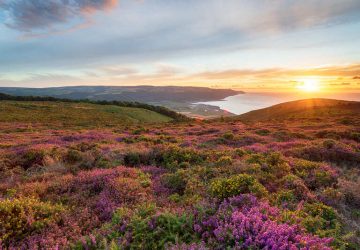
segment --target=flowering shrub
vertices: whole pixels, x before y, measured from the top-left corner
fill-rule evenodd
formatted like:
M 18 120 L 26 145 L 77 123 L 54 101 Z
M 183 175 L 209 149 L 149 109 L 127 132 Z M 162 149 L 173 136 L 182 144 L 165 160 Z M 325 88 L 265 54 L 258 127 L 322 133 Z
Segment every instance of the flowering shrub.
M 332 140 L 326 140 L 321 143 L 318 143 L 314 145 L 308 145 L 305 147 L 294 152 L 294 156 L 305 159 L 320 162 L 325 161 L 332 162 L 340 164 L 356 164 L 360 163 L 360 152 L 356 152 L 351 146 Z
M 195 221 L 194 230 L 200 235 L 202 240 L 212 249 L 223 249 L 227 248 L 244 249 L 297 249 L 301 248 L 308 249 L 330 249 L 329 244 L 331 243 L 331 239 L 314 236 L 305 233 L 301 227 L 284 223 L 278 223 L 276 220 L 279 215 L 279 209 L 270 206 L 267 202 L 263 202 L 251 195 L 241 195 L 223 201 L 218 207 L 206 209 L 204 214 L 204 207 L 195 217 Z
M 249 175 L 245 174 L 238 174 L 240 175 L 233 176 L 229 178 L 223 178 L 215 180 L 211 183 L 210 188 L 210 192 L 216 197 L 222 199 L 234 196 L 245 193 L 251 193 L 257 196 L 261 197 L 267 195 L 267 190 L 253 177 Z
M 93 229 L 100 226 L 99 220 L 87 209 L 81 208 L 83 209 L 74 209 L 74 210 L 65 212 L 61 217 L 60 221 L 51 223 L 37 232 L 33 232 L 33 233 L 22 240 L 17 241 L 13 242 L 9 245 L 9 249 L 68 249 L 72 244 L 74 242 L 86 235 L 90 234 Z
M 314 196 L 305 184 L 303 180 L 295 175 L 289 174 L 281 179 L 280 182 L 283 187 L 288 190 L 291 190 L 297 201 L 299 202 L 303 200 L 310 200 L 314 198 Z
M 7 245 L 11 242 L 14 242 L 22 239 L 28 235 L 45 227 L 52 223 L 60 220 L 61 214 L 65 209 L 60 205 L 54 205 L 49 203 L 41 202 L 39 200 L 31 198 L 16 198 L 14 199 L 6 199 L 0 201 L 0 241 Z
M 336 183 L 337 175 L 336 171 L 332 168 L 326 165 L 319 163 L 303 160 L 296 160 L 292 166 L 295 174 L 304 180 L 305 184 L 311 189 L 317 189 L 323 187 L 327 187 L 332 185 Z

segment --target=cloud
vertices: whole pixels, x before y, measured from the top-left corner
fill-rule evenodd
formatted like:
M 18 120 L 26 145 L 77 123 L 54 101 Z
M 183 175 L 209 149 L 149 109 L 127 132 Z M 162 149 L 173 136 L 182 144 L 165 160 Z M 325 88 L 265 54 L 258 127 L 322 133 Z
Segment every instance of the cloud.
M 11 28 L 22 31 L 29 32 L 34 30 L 49 29 L 55 25 L 73 21 L 73 18 L 83 22 L 91 14 L 97 11 L 101 11 L 108 10 L 116 6 L 118 0 L 4 0 L 0 3 L 0 7 L 7 15 L 7 20 L 6 25 Z
M 322 85 L 334 88 L 350 88 L 356 84 L 353 79 L 353 75 L 360 70 L 360 64 L 332 66 L 317 68 L 298 69 L 276 68 L 254 70 L 248 69 L 236 69 L 224 71 L 207 71 L 194 74 L 183 70 L 176 65 L 160 63 L 162 64 L 152 64 L 151 70 L 141 71 L 130 65 L 107 65 L 109 66 L 84 71 L 80 74 L 62 73 L 48 73 L 28 74 L 20 80 L 7 79 L 0 77 L 0 86 L 20 86 L 24 87 L 34 86 L 38 87 L 55 86 L 99 85 L 112 85 L 116 86 L 139 85 L 192 85 L 202 86 L 241 88 L 273 88 L 277 89 L 286 88 L 292 88 L 298 85 L 302 78 L 308 76 L 319 78 Z
M 351 85 L 351 83 L 345 82 L 341 83 L 331 83 L 327 85 L 334 86 L 347 86 Z
M 134 75 L 138 73 L 138 71 L 136 68 L 128 66 L 123 66 L 119 65 L 121 66 L 108 66 L 101 68 L 101 71 L 107 75 L 112 76 L 123 76 Z
M 353 79 L 355 80 L 359 80 L 360 78 L 360 76 L 354 76 Z
M 289 77 L 303 77 L 308 76 L 331 77 L 353 77 L 353 79 L 358 79 L 352 76 L 360 73 L 360 64 L 351 64 L 353 65 L 337 66 L 333 66 L 309 68 L 297 69 L 275 68 L 254 70 L 252 69 L 233 69 L 221 71 L 208 71 L 196 74 L 193 77 L 208 79 L 220 79 L 243 78 L 249 77 L 260 78 L 266 78 Z

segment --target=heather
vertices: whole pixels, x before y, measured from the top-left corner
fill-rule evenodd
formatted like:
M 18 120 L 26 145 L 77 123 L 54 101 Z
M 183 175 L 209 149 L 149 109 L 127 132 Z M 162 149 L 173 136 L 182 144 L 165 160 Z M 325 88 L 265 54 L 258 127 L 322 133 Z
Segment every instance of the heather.
M 251 123 L 234 120 L 190 121 L 179 123 L 124 123 L 107 126 L 99 122 L 95 126 L 81 125 L 82 118 L 77 117 L 65 126 L 59 126 L 59 120 L 33 121 L 36 117 L 16 121 L 0 120 L 0 236 L 2 248 L 8 249 L 227 249 L 359 249 L 360 240 L 360 177 L 359 115 L 346 113 L 335 116 L 312 117 L 282 121 L 271 120 Z

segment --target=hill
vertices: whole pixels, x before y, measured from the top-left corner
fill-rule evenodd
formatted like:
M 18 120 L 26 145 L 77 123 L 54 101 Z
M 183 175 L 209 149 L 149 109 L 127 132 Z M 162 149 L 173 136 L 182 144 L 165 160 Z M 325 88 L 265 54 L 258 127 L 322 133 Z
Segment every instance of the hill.
M 249 122 L 255 122 L 273 120 L 278 121 L 290 119 L 306 119 L 335 118 L 346 117 L 350 116 L 355 113 L 358 114 L 360 113 L 360 102 L 347 101 L 328 99 L 315 98 L 317 99 L 308 99 L 289 102 L 283 103 L 266 108 L 252 111 L 232 118 L 232 119 L 244 121 Z
M 46 125 L 51 127 L 55 126 L 74 127 L 72 126 L 85 127 L 110 127 L 129 124 L 144 123 L 155 123 L 168 122 L 174 119 L 167 116 L 142 108 L 124 107 L 113 105 L 103 105 L 87 103 L 44 101 L 0 101 L 0 122 L 13 123 L 18 123 L 39 124 Z
M 228 96 L 235 95 L 244 92 L 227 89 L 215 89 L 203 87 L 191 87 L 169 86 L 74 86 L 70 87 L 37 88 L 24 88 L 0 87 L 0 92 L 12 95 L 25 96 L 50 96 L 58 98 L 77 99 L 102 100 L 111 101 L 123 101 L 149 103 L 170 102 L 196 102 L 218 100 L 222 99 Z

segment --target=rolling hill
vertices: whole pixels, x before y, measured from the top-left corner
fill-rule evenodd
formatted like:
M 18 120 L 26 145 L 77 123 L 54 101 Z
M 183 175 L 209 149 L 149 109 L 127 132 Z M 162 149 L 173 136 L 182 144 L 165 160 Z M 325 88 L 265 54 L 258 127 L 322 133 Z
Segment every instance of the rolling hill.
M 124 107 L 113 105 L 103 105 L 87 103 L 57 102 L 50 101 L 46 102 L 32 101 L 0 101 L 0 122 L 17 123 L 42 124 L 52 126 L 59 126 L 71 127 L 76 126 L 85 127 L 114 126 L 138 123 L 157 123 L 168 122 L 174 119 L 169 117 L 147 109 L 128 107 Z
M 22 88 L 0 87 L 0 92 L 12 95 L 23 96 L 49 96 L 58 98 L 77 99 L 102 100 L 111 101 L 124 101 L 148 103 L 175 102 L 197 102 L 204 101 L 219 100 L 232 95 L 243 93 L 242 91 L 237 91 L 229 89 L 214 89 L 202 87 L 191 87 L 169 86 L 74 86 L 72 87 L 35 88 Z
M 333 118 L 337 118 L 350 116 L 355 113 L 358 114 L 360 113 L 360 102 L 316 98 L 314 99 L 308 99 L 289 102 L 283 103 L 266 108 L 252 111 L 229 119 L 233 119 L 248 122 L 254 122 L 267 121 L 271 120 L 278 121 L 290 119 L 319 119 L 325 117 L 328 119 L 329 117 Z

